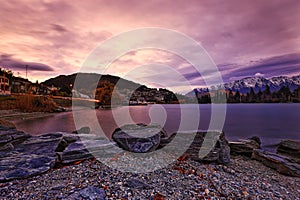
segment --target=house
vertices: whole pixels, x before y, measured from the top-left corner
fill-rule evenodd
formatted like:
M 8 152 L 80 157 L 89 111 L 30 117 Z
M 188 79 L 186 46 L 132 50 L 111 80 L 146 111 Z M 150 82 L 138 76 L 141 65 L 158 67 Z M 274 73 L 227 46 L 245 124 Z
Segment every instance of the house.
M 0 76 L 0 95 L 10 95 L 11 93 L 11 89 L 9 79 L 4 76 Z

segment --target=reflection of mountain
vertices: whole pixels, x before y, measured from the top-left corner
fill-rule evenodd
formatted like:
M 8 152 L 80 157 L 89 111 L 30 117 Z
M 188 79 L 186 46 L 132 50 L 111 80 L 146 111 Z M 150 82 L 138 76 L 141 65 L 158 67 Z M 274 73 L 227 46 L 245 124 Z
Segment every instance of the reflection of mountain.
M 284 76 L 274 77 L 269 79 L 262 77 L 249 77 L 238 80 L 224 84 L 224 88 L 227 90 L 230 90 L 234 92 L 238 91 L 243 94 L 250 92 L 250 88 L 252 87 L 256 93 L 260 91 L 259 90 L 263 91 L 266 89 L 267 85 L 270 87 L 270 92 L 279 91 L 281 87 L 286 86 L 284 87 L 289 87 L 290 90 L 293 91 L 299 87 L 300 87 L 300 75 L 297 76 L 290 77 Z M 195 94 L 207 93 L 209 89 L 207 88 L 197 88 L 187 94 L 189 96 Z M 213 90 L 218 87 L 211 87 L 210 90 Z

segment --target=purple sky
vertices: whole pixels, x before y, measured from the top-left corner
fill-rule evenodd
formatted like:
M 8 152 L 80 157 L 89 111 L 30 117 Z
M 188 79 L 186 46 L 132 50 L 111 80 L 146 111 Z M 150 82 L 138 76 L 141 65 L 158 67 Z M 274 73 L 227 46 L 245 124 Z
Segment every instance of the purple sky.
M 37 80 L 41 81 L 60 74 L 69 74 L 79 71 L 81 65 L 92 50 L 105 40 L 117 34 L 137 28 L 148 27 L 158 27 L 176 30 L 189 36 L 201 44 L 217 65 L 225 82 L 241 78 L 260 74 L 266 77 L 285 75 L 291 76 L 300 74 L 300 1 L 294 0 L 278 1 L 274 0 L 256 1 L 176 1 L 172 0 L 130 1 L 122 0 L 92 1 L 49 1 L 11 1 L 1 1 L 0 12 L 0 66 L 8 68 L 25 76 L 25 64 L 29 66 L 28 76 L 31 81 Z M 203 81 L 199 74 L 193 70 L 186 61 L 170 53 L 156 50 L 142 50 L 124 55 L 114 62 L 107 72 L 116 75 L 127 77 L 134 81 L 152 86 L 174 86 L 174 91 L 185 92 L 189 89 L 179 87 L 178 83 L 173 83 L 174 77 L 170 76 L 170 68 L 162 66 L 166 64 L 189 80 L 193 87 L 203 86 Z M 140 67 L 134 73 L 123 75 L 131 66 Z M 148 67 L 149 63 L 157 63 L 156 67 Z

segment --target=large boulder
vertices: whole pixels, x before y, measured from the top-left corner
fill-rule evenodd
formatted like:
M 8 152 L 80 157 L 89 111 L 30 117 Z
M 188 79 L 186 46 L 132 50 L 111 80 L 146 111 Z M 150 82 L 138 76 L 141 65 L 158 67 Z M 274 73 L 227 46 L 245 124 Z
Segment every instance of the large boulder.
M 261 142 L 259 138 L 260 137 L 255 136 L 253 137 L 245 140 L 241 140 L 234 142 L 229 142 L 230 149 L 231 155 L 240 155 L 244 156 L 251 157 L 254 150 L 256 149 L 260 149 L 261 147 Z
M 204 162 L 215 162 L 221 164 L 226 164 L 230 162 L 230 149 L 228 145 L 228 141 L 226 140 L 224 132 L 212 131 L 205 132 L 197 131 L 193 141 L 185 153 L 190 158 L 197 161 Z M 184 134 L 188 134 L 187 133 L 183 133 L 182 134 L 184 138 Z M 177 134 L 181 134 L 181 133 L 177 133 Z
M 162 129 L 160 125 L 155 125 L 135 124 L 127 124 L 115 130 L 112 135 L 112 139 L 123 149 L 127 151 L 138 153 L 144 153 L 153 151 L 157 149 L 160 143 L 161 139 L 162 136 L 166 135 L 165 131 Z
M 273 153 L 257 149 L 253 151 L 252 158 L 253 159 L 257 160 L 263 163 L 264 165 L 274 169 L 280 173 L 291 176 L 300 177 L 300 164 L 293 159 L 282 155 L 280 155 Z
M 280 154 L 285 155 L 287 156 L 296 159 L 300 164 L 300 141 L 287 140 L 283 140 L 278 144 L 277 149 L 277 153 Z

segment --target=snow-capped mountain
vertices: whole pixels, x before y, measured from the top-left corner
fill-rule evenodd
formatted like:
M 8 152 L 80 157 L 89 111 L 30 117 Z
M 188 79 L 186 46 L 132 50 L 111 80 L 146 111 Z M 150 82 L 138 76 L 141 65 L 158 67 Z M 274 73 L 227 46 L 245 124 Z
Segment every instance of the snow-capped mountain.
M 296 76 L 290 77 L 285 76 L 273 77 L 274 78 L 254 77 L 249 77 L 238 80 L 224 84 L 224 88 L 228 90 L 237 91 L 241 93 L 245 93 L 249 92 L 251 87 L 253 88 L 255 92 L 258 92 L 259 90 L 263 91 L 265 90 L 267 85 L 270 87 L 271 92 L 277 91 L 283 86 L 288 86 L 290 89 L 292 91 L 300 87 L 300 75 Z M 187 95 L 207 93 L 209 89 L 209 88 L 197 88 L 192 91 L 187 94 Z M 209 90 L 214 90 L 214 88 L 218 88 L 213 86 Z

